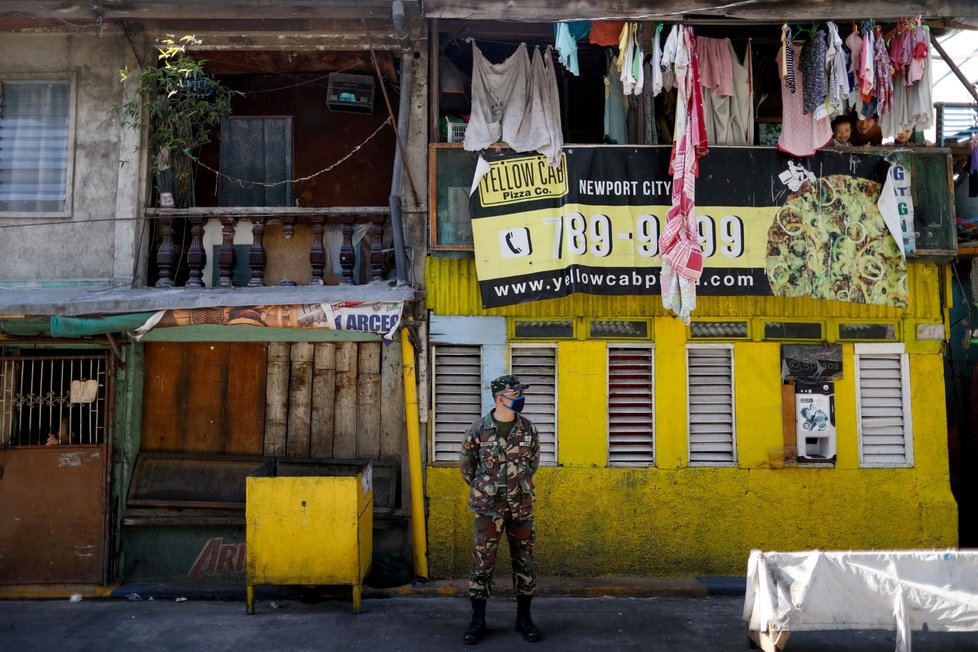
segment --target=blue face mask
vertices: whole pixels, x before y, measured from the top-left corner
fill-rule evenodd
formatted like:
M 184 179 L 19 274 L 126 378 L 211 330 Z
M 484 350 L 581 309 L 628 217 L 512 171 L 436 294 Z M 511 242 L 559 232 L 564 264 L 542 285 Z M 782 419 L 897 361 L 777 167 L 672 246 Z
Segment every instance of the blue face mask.
M 523 409 L 525 404 L 525 396 L 521 396 L 514 398 L 502 397 L 510 403 L 506 406 L 511 410 L 516 413 L 520 413 Z

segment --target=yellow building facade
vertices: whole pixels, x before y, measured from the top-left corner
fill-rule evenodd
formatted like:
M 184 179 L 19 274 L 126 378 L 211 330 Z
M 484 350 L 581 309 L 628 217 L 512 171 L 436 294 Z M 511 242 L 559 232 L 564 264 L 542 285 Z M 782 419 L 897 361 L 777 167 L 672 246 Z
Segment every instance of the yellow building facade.
M 701 296 L 689 327 L 663 309 L 660 297 L 601 297 L 581 294 L 483 311 L 472 259 L 429 258 L 427 268 L 433 397 L 429 420 L 426 484 L 429 567 L 431 578 L 466 577 L 471 559 L 472 516 L 466 507 L 467 490 L 452 453 L 447 398 L 439 406 L 439 383 L 447 381 L 439 353 L 456 343 L 479 348 L 482 374 L 515 371 L 513 353 L 537 345 L 552 349 L 554 398 L 527 392 L 527 414 L 534 401 L 551 400 L 554 420 L 554 456 L 537 471 L 537 567 L 542 575 L 743 575 L 750 550 L 953 548 L 957 542 L 957 508 L 950 489 L 943 370 L 946 268 L 912 261 L 908 266 L 909 306 L 904 309 L 802 298 Z M 842 372 L 835 381 L 835 459 L 810 464 L 785 454 L 785 443 L 794 437 L 784 415 L 795 412 L 782 375 L 783 346 L 800 344 L 841 348 Z M 645 465 L 614 462 L 609 435 L 609 351 L 617 346 L 645 347 L 652 361 L 652 457 Z M 690 349 L 717 349 L 730 359 L 733 452 L 721 463 L 704 462 L 691 452 Z M 880 352 L 893 361 L 903 388 L 891 409 L 905 416 L 900 462 L 884 461 L 870 453 L 866 425 L 873 417 L 862 398 L 871 393 L 868 359 Z M 645 323 L 645 338 L 592 337 L 595 320 Z M 774 336 L 770 325 L 789 323 L 818 327 L 819 341 Z M 521 337 L 521 324 L 560 324 L 571 323 L 566 337 Z M 480 319 L 495 325 L 491 333 L 479 332 Z

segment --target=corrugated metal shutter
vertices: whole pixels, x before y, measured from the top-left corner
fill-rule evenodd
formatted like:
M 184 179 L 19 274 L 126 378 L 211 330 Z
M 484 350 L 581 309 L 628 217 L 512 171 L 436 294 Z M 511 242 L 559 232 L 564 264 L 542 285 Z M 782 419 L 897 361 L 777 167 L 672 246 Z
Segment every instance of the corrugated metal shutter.
M 557 438 L 556 425 L 557 403 L 557 363 L 555 346 L 531 346 L 513 345 L 511 351 L 511 371 L 523 382 L 531 385 L 526 394 L 526 405 L 523 414 L 534 423 L 539 433 L 541 446 L 541 464 L 557 464 Z
M 608 345 L 608 442 L 609 466 L 633 466 L 654 464 L 654 370 L 653 349 L 649 346 L 618 346 Z
M 878 345 L 866 348 L 856 347 L 857 384 L 860 461 L 861 466 L 870 467 L 912 466 L 911 425 L 908 398 L 906 354 L 898 351 L 888 352 Z
M 690 464 L 711 465 L 731 464 L 736 463 L 733 378 L 733 352 L 731 347 L 726 345 L 687 346 L 689 456 Z
M 432 462 L 457 462 L 463 436 L 468 427 L 481 416 L 481 395 L 483 391 L 481 373 L 481 347 L 472 345 L 461 346 L 445 345 L 434 345 L 433 350 L 434 388 L 433 405 L 434 418 Z
M 0 116 L 0 211 L 59 212 L 64 210 L 67 191 L 68 155 L 70 127 L 70 82 L 8 82 L 4 85 Z

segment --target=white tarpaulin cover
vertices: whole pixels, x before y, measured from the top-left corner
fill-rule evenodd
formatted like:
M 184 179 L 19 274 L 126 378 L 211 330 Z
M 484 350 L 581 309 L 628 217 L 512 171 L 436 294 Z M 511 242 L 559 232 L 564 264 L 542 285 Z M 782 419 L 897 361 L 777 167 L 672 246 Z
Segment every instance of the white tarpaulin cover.
M 752 632 L 806 631 L 829 629 L 896 629 L 896 652 L 911 651 L 911 630 L 978 631 L 978 551 L 936 550 L 849 552 L 806 551 L 785 553 L 752 550 L 749 558 L 744 613 L 744 620 Z

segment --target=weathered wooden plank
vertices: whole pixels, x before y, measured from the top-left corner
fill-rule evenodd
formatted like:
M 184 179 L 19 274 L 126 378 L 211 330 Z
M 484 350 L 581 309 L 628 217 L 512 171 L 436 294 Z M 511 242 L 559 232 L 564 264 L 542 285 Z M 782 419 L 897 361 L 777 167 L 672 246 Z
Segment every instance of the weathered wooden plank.
M 292 457 L 308 457 L 310 453 L 311 395 L 312 389 L 314 344 L 307 342 L 292 343 L 290 355 L 291 367 L 289 386 L 289 398 L 287 444 L 287 456 Z
M 238 454 L 262 454 L 265 417 L 265 386 L 267 355 L 267 345 L 262 343 L 229 343 L 227 404 L 223 412 L 230 425 L 226 452 Z
M 357 458 L 378 458 L 380 451 L 381 398 L 381 343 L 360 343 L 358 354 L 358 390 L 357 413 Z
M 183 398 L 182 404 L 177 406 L 183 417 L 182 440 L 181 451 L 223 453 L 230 436 L 230 423 L 223 418 L 227 397 L 228 365 L 228 343 L 213 343 L 202 343 L 181 347 L 181 355 L 184 359 L 182 384 L 189 389 Z
M 399 340 L 382 348 L 381 379 L 381 393 L 382 399 L 380 407 L 381 417 L 380 448 L 379 457 L 401 460 L 406 441 L 405 430 L 402 350 Z
M 358 344 L 354 342 L 343 342 L 336 345 L 336 357 L 333 456 L 337 458 L 355 458 L 357 453 L 357 384 Z
M 144 383 L 141 449 L 148 451 L 178 451 L 182 449 L 182 415 L 177 408 L 178 401 L 188 389 L 181 381 L 184 359 L 178 354 L 183 345 L 165 343 L 145 344 L 144 353 L 145 379 Z
M 264 441 L 264 454 L 274 456 L 286 455 L 289 374 L 290 370 L 290 344 L 276 342 L 268 345 L 266 381 L 266 409 Z
M 331 343 L 316 343 L 314 349 L 313 379 L 310 436 L 310 457 L 333 457 L 334 410 L 336 363 L 335 345 Z

